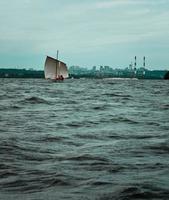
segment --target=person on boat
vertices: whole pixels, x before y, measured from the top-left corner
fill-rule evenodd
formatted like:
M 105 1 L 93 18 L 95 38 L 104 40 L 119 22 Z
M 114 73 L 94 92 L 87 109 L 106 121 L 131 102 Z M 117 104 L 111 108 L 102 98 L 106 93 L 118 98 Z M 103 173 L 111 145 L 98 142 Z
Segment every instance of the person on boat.
M 63 81 L 64 79 L 63 75 L 59 75 L 55 77 L 55 80 L 59 81 Z
M 60 80 L 62 80 L 63 82 L 64 78 L 61 74 L 60 76 Z

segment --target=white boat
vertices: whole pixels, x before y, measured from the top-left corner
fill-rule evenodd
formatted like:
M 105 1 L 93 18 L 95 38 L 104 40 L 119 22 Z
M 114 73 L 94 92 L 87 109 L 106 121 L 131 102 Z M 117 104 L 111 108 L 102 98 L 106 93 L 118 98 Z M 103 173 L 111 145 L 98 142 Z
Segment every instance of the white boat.
M 69 74 L 68 76 L 68 71 L 67 67 L 65 63 L 57 59 L 47 56 L 46 59 L 44 68 L 45 78 L 46 79 L 50 79 L 54 81 L 61 80 L 65 80 L 63 79 L 68 78 Z

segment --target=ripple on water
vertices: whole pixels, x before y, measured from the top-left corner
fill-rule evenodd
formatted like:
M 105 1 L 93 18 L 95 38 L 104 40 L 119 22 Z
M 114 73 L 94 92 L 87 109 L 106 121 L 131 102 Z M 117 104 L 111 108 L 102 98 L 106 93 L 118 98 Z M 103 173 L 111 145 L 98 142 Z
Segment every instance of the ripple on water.
M 30 97 L 26 97 L 24 100 L 20 101 L 20 103 L 25 104 L 25 103 L 32 104 L 49 104 L 49 102 L 43 98 L 38 97 L 34 96 Z
M 139 80 L 135 81 L 113 80 L 67 80 L 62 83 L 51 83 L 41 79 L 34 79 L 30 80 L 26 79 L 6 79 L 2 81 L 0 89 L 0 178 L 0 193 L 5 196 L 0 196 L 3 200 L 16 199 L 20 200 L 51 199 L 73 199 L 106 200 L 113 199 L 118 200 L 133 199 L 168 199 L 169 194 L 168 187 L 168 170 L 169 162 L 167 158 L 169 151 L 169 124 L 167 120 L 169 115 L 169 98 L 166 91 L 168 91 L 168 83 L 163 81 L 157 81 Z M 8 198 L 10 194 L 12 197 Z

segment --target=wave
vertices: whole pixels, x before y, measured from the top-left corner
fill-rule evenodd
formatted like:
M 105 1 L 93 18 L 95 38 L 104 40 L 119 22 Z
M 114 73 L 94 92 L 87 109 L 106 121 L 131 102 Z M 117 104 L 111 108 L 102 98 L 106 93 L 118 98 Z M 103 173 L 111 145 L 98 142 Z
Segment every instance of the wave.
M 110 93 L 105 93 L 103 95 L 112 97 L 116 97 L 127 98 L 129 99 L 133 96 L 129 95 L 122 94 Z
M 163 110 L 169 110 L 169 104 L 164 104 L 159 107 Z
M 48 104 L 50 103 L 46 100 L 42 98 L 34 96 L 30 97 L 28 97 L 21 101 L 20 102 L 24 104 L 24 103 L 37 104 Z
M 120 123 L 122 122 L 130 124 L 139 124 L 139 122 L 133 119 L 126 117 L 118 116 L 120 117 L 114 117 L 110 119 L 110 121 Z
M 169 140 L 165 140 L 167 141 L 158 144 L 152 145 L 151 145 L 148 147 L 146 147 L 154 152 L 154 153 L 159 154 L 168 154 L 169 152 Z
M 167 186 L 168 182 L 168 175 L 169 133 L 168 135 L 169 124 L 167 120 L 169 107 L 168 98 L 166 94 L 168 84 L 164 85 L 164 82 L 148 81 L 116 81 L 90 80 L 66 82 L 62 84 L 50 84 L 43 80 L 28 80 L 22 79 L 22 88 L 18 91 L 17 87 L 12 84 L 7 88 L 5 83 L 1 88 L 2 92 L 0 98 L 0 134 L 1 138 L 0 143 L 0 194 L 11 194 L 11 198 L 4 198 L 0 195 L 0 199 L 15 199 L 16 194 L 21 200 L 25 195 L 27 199 L 75 199 L 108 200 L 112 199 L 116 200 L 135 199 L 168 199 L 169 194 Z M 163 88 L 160 95 L 154 95 L 153 90 L 158 85 Z M 19 87 L 21 79 L 14 80 Z M 149 185 L 144 183 L 149 181 Z
M 105 158 L 99 157 L 100 156 L 95 156 L 88 154 L 84 154 L 80 155 L 70 156 L 65 158 L 66 160 L 79 161 L 84 161 L 82 162 L 89 161 L 94 161 L 92 162 L 97 161 L 107 162 L 109 161 Z
M 117 192 L 117 191 L 113 193 L 106 194 L 100 195 L 102 196 L 96 199 L 101 200 L 133 200 L 140 199 L 138 200 L 153 199 L 160 200 L 165 199 L 163 200 L 167 199 L 167 198 L 169 194 L 169 190 L 163 188 L 155 187 L 152 185 L 144 185 L 144 184 L 142 185 L 125 187 Z

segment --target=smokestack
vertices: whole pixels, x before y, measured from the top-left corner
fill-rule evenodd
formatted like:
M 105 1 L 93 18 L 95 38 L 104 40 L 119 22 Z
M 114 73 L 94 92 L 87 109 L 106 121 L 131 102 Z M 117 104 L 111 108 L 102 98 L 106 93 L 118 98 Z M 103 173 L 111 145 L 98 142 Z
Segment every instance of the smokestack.
M 145 69 L 145 55 L 143 58 L 143 66 Z
M 135 61 L 134 65 L 135 69 L 137 64 L 136 57 L 136 55 L 135 57 Z

